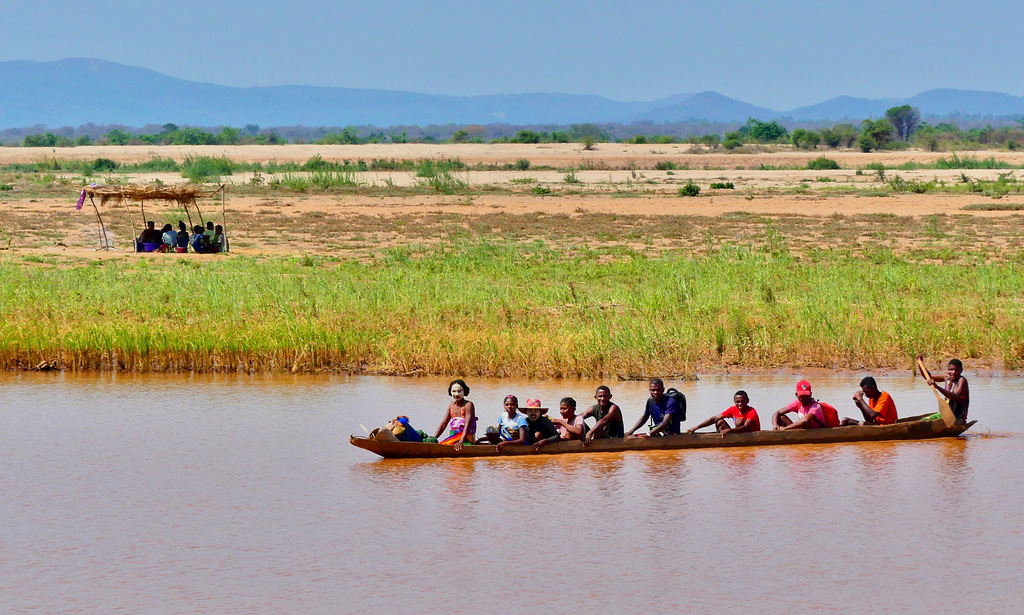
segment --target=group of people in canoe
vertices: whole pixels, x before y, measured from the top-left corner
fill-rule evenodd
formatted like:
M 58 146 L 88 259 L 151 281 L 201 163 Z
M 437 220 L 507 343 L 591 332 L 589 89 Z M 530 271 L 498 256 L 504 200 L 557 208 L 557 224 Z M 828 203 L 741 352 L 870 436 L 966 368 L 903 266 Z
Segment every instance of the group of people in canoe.
M 621 408 L 613 402 L 611 389 L 604 385 L 598 387 L 594 395 L 596 403 L 581 411 L 573 397 L 562 398 L 559 403 L 559 417 L 547 417 L 547 410 L 538 399 L 528 399 L 522 408 L 516 395 L 505 396 L 502 411 L 493 425 L 487 427 L 481 436 L 477 436 L 478 415 L 474 403 L 468 399 L 470 388 L 461 378 L 451 381 L 447 393 L 452 399 L 431 441 L 452 445 L 457 452 L 465 445 L 495 445 L 499 451 L 516 446 L 532 446 L 535 451 L 559 441 L 580 440 L 586 445 L 599 438 L 650 437 L 688 433 L 711 427 L 725 438 L 731 433 L 752 432 L 762 430 L 758 411 L 750 405 L 750 397 L 743 389 L 735 393 L 730 407 L 683 432 L 681 425 L 685 418 L 685 397 L 671 389 L 667 395 L 663 380 L 655 378 L 649 381 L 648 394 L 642 417 L 626 432 Z M 771 418 L 771 428 L 776 430 L 813 429 L 857 425 L 889 425 L 899 420 L 895 403 L 887 392 L 881 390 L 872 376 L 863 378 L 851 399 L 861 417 L 840 419 L 836 408 L 813 397 L 811 384 L 806 379 L 797 382 L 794 401 L 776 411 Z M 948 401 L 957 419 L 966 422 L 969 405 L 969 390 L 960 359 L 953 359 L 948 362 L 946 375 L 925 375 L 928 382 Z M 649 421 L 651 426 L 647 433 L 636 433 Z

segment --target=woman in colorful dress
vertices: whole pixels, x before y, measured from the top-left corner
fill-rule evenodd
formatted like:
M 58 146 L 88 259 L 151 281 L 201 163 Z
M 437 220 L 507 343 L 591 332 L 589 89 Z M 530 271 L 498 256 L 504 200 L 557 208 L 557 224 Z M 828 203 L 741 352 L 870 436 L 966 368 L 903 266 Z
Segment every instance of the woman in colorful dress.
M 463 380 L 457 379 L 449 383 L 448 392 L 453 401 L 449 404 L 445 417 L 437 429 L 435 437 L 440 444 L 452 445 L 455 451 L 461 451 L 463 444 L 474 442 L 477 423 L 474 403 L 465 398 L 469 393 L 469 388 Z

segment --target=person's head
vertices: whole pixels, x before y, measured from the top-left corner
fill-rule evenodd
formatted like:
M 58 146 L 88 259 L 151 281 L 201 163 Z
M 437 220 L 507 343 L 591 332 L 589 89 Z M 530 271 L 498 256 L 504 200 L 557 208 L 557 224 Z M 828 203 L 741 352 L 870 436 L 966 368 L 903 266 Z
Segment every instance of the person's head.
M 574 416 L 575 414 L 577 404 L 575 399 L 571 397 L 565 397 L 560 400 L 559 408 L 561 414 L 564 419 L 568 419 Z
M 509 395 L 505 397 L 503 405 L 505 410 L 510 415 L 514 414 L 518 408 L 518 400 L 516 396 L 512 395 Z
M 802 380 L 797 384 L 796 391 L 796 396 L 802 404 L 808 404 L 812 398 L 812 392 L 810 383 L 806 380 Z
M 203 230 L 203 228 L 199 225 L 195 225 L 193 228 L 193 233 L 198 234 L 202 234 Z
M 206 226 L 207 229 L 212 230 L 214 229 L 214 225 L 212 221 L 207 221 Z
M 655 378 L 649 381 L 649 392 L 651 397 L 657 402 L 660 400 L 664 393 L 664 384 L 662 380 L 658 378 Z
M 178 225 L 179 231 L 183 232 L 187 232 L 187 228 L 184 222 L 180 220 L 179 219 Z
M 741 412 L 746 411 L 749 406 L 749 396 L 744 390 L 740 390 L 735 393 L 733 398 L 734 404 Z
M 455 401 L 460 401 L 466 397 L 469 394 L 470 390 L 464 381 L 460 379 L 456 379 L 449 384 L 448 393 Z
M 528 399 L 524 411 L 530 421 L 535 421 L 547 411 L 541 407 L 541 403 L 539 399 Z
M 150 229 L 154 229 L 155 231 L 155 222 L 151 220 L 147 222 L 147 228 Z
M 861 380 L 860 387 L 863 393 L 869 398 L 874 399 L 879 396 L 879 391 L 874 377 L 868 376 Z
M 162 227 L 162 232 L 168 232 L 172 230 L 172 228 L 173 228 L 171 224 L 165 224 L 163 228 Z
M 955 380 L 959 379 L 963 371 L 963 364 L 961 360 L 954 358 L 949 361 L 947 368 L 947 372 L 950 379 Z
M 611 403 L 612 394 L 609 387 L 604 385 L 598 387 L 594 396 L 600 407 L 607 407 Z
M 222 225 L 216 225 L 215 229 L 215 233 L 219 235 L 220 234 L 223 232 L 223 228 Z

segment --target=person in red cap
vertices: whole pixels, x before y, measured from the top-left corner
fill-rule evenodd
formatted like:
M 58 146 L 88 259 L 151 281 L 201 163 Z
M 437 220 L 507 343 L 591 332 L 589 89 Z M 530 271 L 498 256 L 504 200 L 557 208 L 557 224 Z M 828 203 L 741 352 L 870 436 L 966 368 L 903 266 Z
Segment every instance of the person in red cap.
M 824 408 L 812 397 L 811 386 L 807 380 L 802 380 L 797 384 L 796 393 L 796 400 L 776 412 L 772 417 L 773 429 L 779 430 L 800 429 L 814 429 L 826 427 Z M 795 420 L 790 419 L 787 415 L 793 412 L 798 412 L 800 416 Z

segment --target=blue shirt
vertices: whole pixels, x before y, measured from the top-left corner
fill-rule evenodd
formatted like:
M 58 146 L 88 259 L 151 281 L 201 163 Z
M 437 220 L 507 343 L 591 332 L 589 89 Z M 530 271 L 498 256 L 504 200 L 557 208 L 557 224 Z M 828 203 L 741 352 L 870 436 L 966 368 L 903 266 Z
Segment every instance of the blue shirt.
M 669 426 L 665 433 L 670 434 L 679 434 L 681 422 L 677 404 L 674 398 L 663 395 L 659 404 L 652 398 L 648 398 L 645 412 L 651 416 L 656 427 L 665 419 L 665 415 L 671 415 Z

